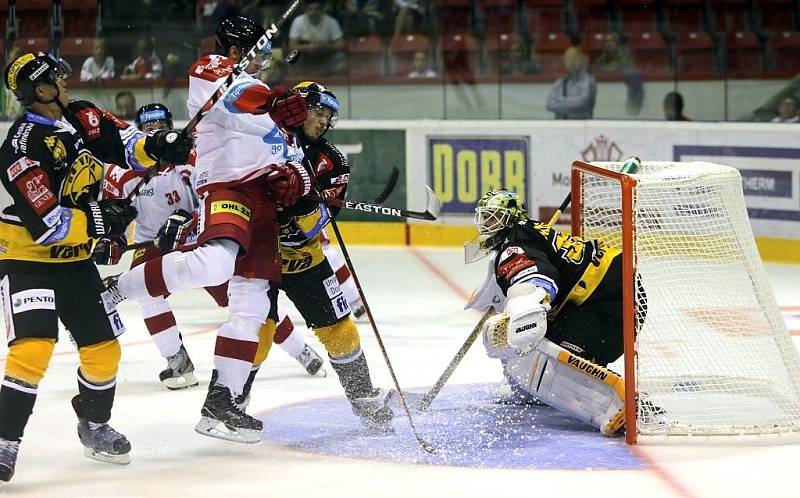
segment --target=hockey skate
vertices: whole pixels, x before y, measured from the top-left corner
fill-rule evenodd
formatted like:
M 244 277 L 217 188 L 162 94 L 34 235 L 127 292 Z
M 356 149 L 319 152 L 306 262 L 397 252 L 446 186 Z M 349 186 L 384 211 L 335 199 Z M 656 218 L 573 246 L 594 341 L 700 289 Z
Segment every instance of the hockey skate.
M 109 313 L 115 309 L 117 305 L 127 298 L 121 294 L 118 288 L 118 282 L 120 274 L 107 277 L 102 280 L 102 284 L 105 289 L 101 294 L 101 297 L 106 313 Z
M 350 400 L 353 413 L 359 417 L 363 426 L 373 433 L 380 434 L 390 434 L 394 432 L 394 428 L 391 423 L 394 414 L 389 404 L 394 395 L 394 391 L 377 388 L 373 390 L 372 395 L 359 398 L 355 398 Z
M 106 423 L 95 423 L 81 416 L 79 396 L 75 396 L 71 401 L 78 418 L 77 430 L 79 439 L 84 446 L 84 452 L 85 456 L 99 461 L 123 465 L 130 463 L 131 444 L 124 435 L 118 432 Z
M 248 415 L 237 405 L 229 389 L 221 385 L 212 383 L 209 387 L 209 391 L 201 411 L 201 418 L 195 427 L 195 431 L 203 435 L 243 443 L 256 443 L 261 441 L 261 431 L 263 427 L 263 422 Z
M 357 322 L 361 323 L 365 322 L 369 319 L 366 314 L 366 309 L 361 300 L 359 300 L 349 304 L 351 311 L 353 319 Z
M 327 377 L 327 372 L 323 366 L 323 360 L 315 350 L 306 344 L 300 354 L 294 357 L 303 367 L 308 374 L 312 376 Z
M 13 477 L 15 470 L 15 465 L 17 458 L 20 441 L 11 441 L 1 438 L 0 439 L 0 481 L 7 482 Z
M 194 366 L 184 346 L 182 344 L 176 354 L 167 358 L 167 368 L 159 373 L 159 379 L 164 386 L 171 390 L 178 390 L 199 385 L 198 381 L 194 373 Z

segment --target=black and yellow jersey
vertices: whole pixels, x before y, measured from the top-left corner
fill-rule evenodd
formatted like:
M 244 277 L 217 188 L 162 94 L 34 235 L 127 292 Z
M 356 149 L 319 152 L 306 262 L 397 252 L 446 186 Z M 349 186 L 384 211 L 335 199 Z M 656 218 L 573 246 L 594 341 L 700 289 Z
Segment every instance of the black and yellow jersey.
M 586 301 L 596 291 L 613 260 L 621 255 L 620 249 L 607 246 L 600 240 L 586 240 L 561 233 L 538 221 L 530 220 L 514 226 L 498 249 L 494 264 L 497 282 L 505 294 L 512 285 L 521 282 L 529 282 L 546 290 L 551 307 L 549 318 L 555 317 L 563 305 L 568 302 L 579 305 Z M 614 282 L 617 286 L 622 283 Z
M 282 273 L 299 273 L 320 263 L 324 258 L 321 246 L 320 233 L 329 222 L 331 217 L 339 213 L 337 208 L 330 209 L 319 203 L 302 198 L 292 207 L 279 207 L 278 216 L 280 227 L 280 251 L 283 262 Z M 304 153 L 314 167 L 316 176 L 316 184 L 319 191 L 324 192 L 331 197 L 343 198 L 347 188 L 350 172 L 345 156 L 327 139 L 323 138 L 317 143 L 304 147 Z
M 104 173 L 104 162 L 116 162 L 140 169 L 154 165 L 155 161 L 144 152 L 145 135 L 123 121 L 85 101 L 75 101 L 70 103 L 62 118 L 57 121 L 28 111 L 14 123 L 0 149 L 0 173 L 2 184 L 13 200 L 12 205 L 5 207 L 0 215 L 0 259 L 46 262 L 64 262 L 82 260 L 90 257 L 94 241 L 88 236 L 86 214 L 82 208 L 91 200 L 97 199 L 101 189 Z

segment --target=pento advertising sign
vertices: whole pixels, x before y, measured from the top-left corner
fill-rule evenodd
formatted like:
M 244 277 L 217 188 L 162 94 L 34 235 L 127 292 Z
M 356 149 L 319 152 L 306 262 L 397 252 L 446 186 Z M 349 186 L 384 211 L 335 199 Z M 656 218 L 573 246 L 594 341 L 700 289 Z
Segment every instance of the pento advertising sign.
M 442 212 L 451 213 L 473 213 L 478 200 L 487 191 L 500 188 L 514 191 L 519 194 L 524 203 L 528 198 L 529 137 L 525 136 L 509 137 L 449 137 L 427 136 L 428 173 L 429 184 L 442 204 Z

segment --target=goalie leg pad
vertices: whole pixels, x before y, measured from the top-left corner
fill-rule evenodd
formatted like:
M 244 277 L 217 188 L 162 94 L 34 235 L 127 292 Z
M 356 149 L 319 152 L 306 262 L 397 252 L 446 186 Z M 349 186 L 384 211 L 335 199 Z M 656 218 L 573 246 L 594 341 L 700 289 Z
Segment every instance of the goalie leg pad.
M 616 373 L 573 354 L 565 349 L 545 339 L 537 347 L 533 352 L 523 357 L 510 359 L 507 366 L 507 373 L 525 389 L 543 402 L 599 429 L 606 436 L 612 435 L 624 426 L 624 380 Z

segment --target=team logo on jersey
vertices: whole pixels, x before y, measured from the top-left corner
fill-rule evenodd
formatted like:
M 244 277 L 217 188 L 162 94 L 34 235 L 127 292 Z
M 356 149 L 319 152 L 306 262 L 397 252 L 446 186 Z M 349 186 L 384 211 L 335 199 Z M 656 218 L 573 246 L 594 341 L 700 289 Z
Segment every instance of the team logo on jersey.
M 92 188 L 100 186 L 100 183 L 103 178 L 103 165 L 92 154 L 87 151 L 81 152 L 73 163 L 67 176 L 64 181 L 62 191 L 62 196 L 70 201 L 77 206 L 85 195 L 91 195 Z
M 46 176 L 43 172 L 39 172 L 31 171 L 22 176 L 17 182 L 17 186 L 26 198 L 37 214 L 41 215 L 52 208 L 56 204 L 55 195 L 51 192 L 49 182 Z
M 19 159 L 13 163 L 12 163 L 7 172 L 9 181 L 13 181 L 23 172 L 33 167 L 41 165 L 40 163 L 24 156 Z
M 211 205 L 211 214 L 229 213 L 234 214 L 244 219 L 249 222 L 251 218 L 251 210 L 242 204 L 234 201 L 214 201 Z
M 43 139 L 45 144 L 51 152 L 55 161 L 61 161 L 67 157 L 67 153 L 64 144 L 61 140 L 54 136 L 48 136 Z
M 502 262 L 515 255 L 520 254 L 524 254 L 523 248 L 516 246 L 510 246 L 504 250 L 500 257 L 499 261 Z

